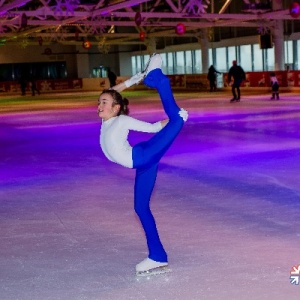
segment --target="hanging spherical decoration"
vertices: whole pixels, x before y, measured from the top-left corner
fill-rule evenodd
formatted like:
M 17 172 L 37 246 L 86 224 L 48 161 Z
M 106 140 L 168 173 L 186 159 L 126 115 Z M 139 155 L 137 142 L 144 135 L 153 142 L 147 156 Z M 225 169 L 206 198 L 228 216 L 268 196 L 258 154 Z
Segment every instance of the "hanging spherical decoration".
M 300 7 L 299 3 L 295 2 L 294 2 L 290 5 L 290 9 L 289 9 L 291 17 L 296 18 L 298 18 L 300 15 Z
M 84 49 L 88 49 L 91 48 L 91 42 L 88 40 L 84 40 L 82 45 Z
M 141 31 L 139 35 L 140 36 L 140 40 L 143 41 L 145 40 L 146 35 L 144 31 Z
M 182 35 L 186 32 L 186 28 L 184 24 L 182 23 L 178 23 L 176 26 L 175 31 L 177 35 Z
M 142 17 L 140 12 L 137 12 L 135 15 L 135 22 L 137 26 L 140 26 L 142 21 Z

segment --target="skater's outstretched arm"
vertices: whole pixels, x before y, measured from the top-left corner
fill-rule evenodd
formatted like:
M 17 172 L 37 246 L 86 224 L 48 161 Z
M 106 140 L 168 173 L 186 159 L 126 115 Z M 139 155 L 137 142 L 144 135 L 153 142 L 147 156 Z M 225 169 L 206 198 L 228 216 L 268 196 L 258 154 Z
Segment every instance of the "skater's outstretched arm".
M 120 83 L 116 85 L 111 88 L 112 89 L 120 93 L 121 92 L 127 88 L 124 82 L 123 82 L 121 83 Z
M 137 84 L 142 81 L 145 75 L 143 73 L 139 73 L 133 76 L 129 79 L 112 87 L 113 90 L 115 90 L 120 93 L 121 92 L 127 88 L 128 88 L 134 85 L 135 84 Z

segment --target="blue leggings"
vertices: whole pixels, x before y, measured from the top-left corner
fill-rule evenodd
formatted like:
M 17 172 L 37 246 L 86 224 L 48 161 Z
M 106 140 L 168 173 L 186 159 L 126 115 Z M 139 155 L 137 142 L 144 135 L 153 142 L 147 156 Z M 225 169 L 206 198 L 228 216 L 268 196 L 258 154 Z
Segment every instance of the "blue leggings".
M 155 221 L 150 209 L 150 199 L 156 180 L 159 161 L 169 148 L 180 131 L 183 125 L 184 121 L 178 114 L 180 110 L 175 101 L 170 85 L 169 78 L 162 73 L 161 69 L 155 69 L 148 74 L 144 81 L 145 85 L 152 88 L 156 88 L 161 98 L 163 107 L 169 119 L 167 125 L 147 141 L 139 143 L 133 147 L 133 166 L 136 170 L 136 174 L 134 192 L 134 207 L 135 211 L 139 217 L 146 236 L 149 253 L 149 258 L 161 262 L 168 262 L 167 255 L 160 240 Z

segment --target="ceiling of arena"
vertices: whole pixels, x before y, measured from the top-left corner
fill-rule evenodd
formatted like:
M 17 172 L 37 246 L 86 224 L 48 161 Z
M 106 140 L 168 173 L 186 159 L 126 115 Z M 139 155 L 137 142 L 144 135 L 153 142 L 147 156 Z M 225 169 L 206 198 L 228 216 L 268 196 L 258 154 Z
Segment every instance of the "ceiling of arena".
M 277 20 L 287 20 L 287 22 L 300 22 L 291 17 L 289 7 L 293 1 L 281 1 L 280 9 L 273 10 L 271 1 L 261 0 L 177 0 L 130 0 L 124 1 L 118 0 L 0 0 L 0 41 L 1 45 L 24 41 L 37 44 L 58 43 L 69 45 L 82 44 L 83 40 L 88 40 L 92 43 L 104 43 L 108 45 L 144 45 L 151 40 L 164 40 L 172 38 L 178 42 L 188 39 L 195 39 L 203 34 L 203 29 L 223 31 L 223 36 L 230 36 L 236 27 L 244 32 L 248 30 L 263 31 L 268 30 L 274 26 Z M 181 25 L 181 34 L 177 30 Z

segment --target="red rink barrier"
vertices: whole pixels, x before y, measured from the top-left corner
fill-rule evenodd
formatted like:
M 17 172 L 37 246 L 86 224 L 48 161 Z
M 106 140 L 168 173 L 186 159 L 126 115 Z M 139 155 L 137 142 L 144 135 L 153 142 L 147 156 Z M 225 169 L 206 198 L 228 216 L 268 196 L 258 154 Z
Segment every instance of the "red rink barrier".
M 82 89 L 83 85 L 82 84 L 82 80 L 83 79 L 80 78 L 76 79 L 72 79 L 50 80 L 37 80 L 36 82 L 37 88 L 42 94 L 43 92 L 60 91 L 67 90 Z M 7 82 L 0 82 L 0 91 L 2 92 L 11 93 L 15 93 L 20 92 L 21 94 L 21 89 L 20 85 L 18 81 L 9 81 Z M 31 93 L 31 88 L 30 81 L 28 81 L 26 85 L 26 93 Z

